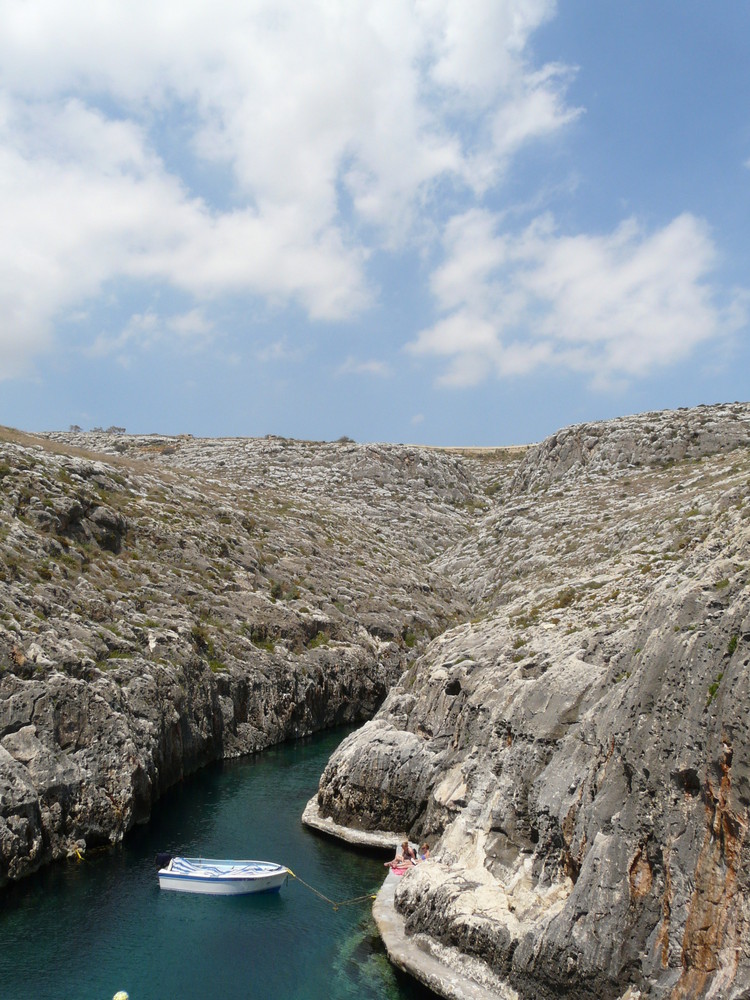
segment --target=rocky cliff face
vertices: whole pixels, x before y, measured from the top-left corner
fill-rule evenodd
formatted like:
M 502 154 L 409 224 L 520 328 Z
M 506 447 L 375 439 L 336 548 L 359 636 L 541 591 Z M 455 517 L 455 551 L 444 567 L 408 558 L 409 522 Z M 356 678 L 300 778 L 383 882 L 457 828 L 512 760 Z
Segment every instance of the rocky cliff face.
M 433 858 L 400 880 L 395 901 L 419 954 L 432 954 L 496 994 L 526 998 L 749 997 L 750 988 L 748 852 L 750 667 L 750 405 L 734 405 L 652 414 L 566 429 L 535 448 L 453 452 L 393 446 L 91 434 L 26 435 L 0 430 L 0 884 L 80 846 L 114 842 L 143 820 L 162 791 L 205 763 L 343 722 L 368 721 L 342 745 L 321 777 L 316 814 L 355 832 L 402 831 L 433 844 Z
M 430 638 L 467 613 L 468 606 L 451 580 L 431 570 L 430 562 L 466 533 L 486 499 L 458 457 L 418 449 L 262 440 L 202 440 L 99 434 L 61 434 L 34 438 L 0 430 L 0 885 L 85 845 L 116 842 L 136 823 L 148 818 L 153 802 L 172 784 L 211 760 L 243 754 L 333 725 L 362 721 L 372 715 L 395 681 Z
M 750 406 L 737 405 L 641 416 L 569 429 L 528 452 L 511 475 L 490 484 L 494 504 L 470 532 L 434 560 L 433 569 L 457 581 L 472 605 L 472 619 L 440 634 L 403 675 L 374 719 L 350 737 L 330 761 L 319 786 L 318 812 L 341 826 L 404 831 L 433 843 L 433 858 L 403 877 L 394 897 L 418 952 L 431 953 L 494 990 L 526 998 L 750 997 L 750 842 L 750 735 Z

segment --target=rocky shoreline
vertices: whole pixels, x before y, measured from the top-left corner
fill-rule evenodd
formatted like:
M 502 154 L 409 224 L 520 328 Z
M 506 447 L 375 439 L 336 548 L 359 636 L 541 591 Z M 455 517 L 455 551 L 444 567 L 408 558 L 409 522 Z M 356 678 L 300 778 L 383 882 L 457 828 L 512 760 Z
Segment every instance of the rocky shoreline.
M 366 723 L 343 743 L 326 768 L 304 822 L 353 842 L 392 845 L 400 832 L 435 845 L 432 860 L 384 887 L 375 913 L 393 960 L 448 997 L 579 998 L 745 997 L 750 994 L 749 765 L 746 719 L 750 704 L 750 405 L 730 404 L 641 415 L 564 429 L 536 447 L 476 451 L 259 439 L 198 439 L 99 433 L 30 435 L 0 431 L 0 884 L 79 848 L 121 840 L 169 786 L 213 759 L 237 755 L 344 722 Z
M 636 417 L 562 432 L 524 456 L 503 499 L 470 535 L 437 561 L 467 587 L 475 617 L 437 637 L 397 683 L 374 719 L 344 742 L 326 767 L 318 794 L 318 811 L 343 827 L 400 829 L 434 844 L 433 861 L 412 871 L 394 887 L 392 907 L 413 950 L 397 953 L 419 978 L 425 943 L 465 985 L 448 995 L 469 996 L 495 978 L 509 994 L 524 998 L 722 997 L 750 996 L 748 845 L 750 760 L 746 719 L 750 703 L 750 466 L 749 407 L 738 405 Z

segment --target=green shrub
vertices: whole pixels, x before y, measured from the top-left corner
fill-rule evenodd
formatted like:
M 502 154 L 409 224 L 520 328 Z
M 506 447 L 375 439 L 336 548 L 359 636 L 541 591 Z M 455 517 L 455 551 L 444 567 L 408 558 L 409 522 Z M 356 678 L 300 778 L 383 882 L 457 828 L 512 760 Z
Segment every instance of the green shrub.
M 40 564 L 37 568 L 37 573 L 41 580 L 49 581 L 51 578 L 52 580 L 53 573 L 48 559 L 44 563 Z
M 557 608 L 564 608 L 572 605 L 576 597 L 576 593 L 574 589 L 568 586 L 559 591 L 553 602 L 552 607 Z
M 266 633 L 265 629 L 253 627 L 249 630 L 249 636 L 252 643 L 257 647 L 265 650 L 269 652 L 273 652 L 275 648 L 275 643 L 273 638 Z
M 714 682 L 710 685 L 709 690 L 708 697 L 706 705 L 708 707 L 714 699 L 718 690 L 721 681 L 723 677 L 723 672 L 720 672 L 717 676 Z
M 207 652 L 214 648 L 207 631 L 206 627 L 201 623 L 196 623 L 191 630 L 191 637 L 200 652 Z
M 275 580 L 271 583 L 270 592 L 271 601 L 282 600 L 297 600 L 302 595 L 299 586 L 295 583 L 285 585 L 279 581 Z

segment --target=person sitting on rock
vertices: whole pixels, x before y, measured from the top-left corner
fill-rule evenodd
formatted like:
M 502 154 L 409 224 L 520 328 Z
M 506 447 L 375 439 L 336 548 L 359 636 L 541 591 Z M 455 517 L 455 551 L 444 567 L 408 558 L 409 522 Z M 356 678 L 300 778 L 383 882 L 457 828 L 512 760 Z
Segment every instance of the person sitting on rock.
M 412 848 L 407 839 L 402 845 L 403 864 L 417 864 L 417 854 L 416 850 Z
M 395 857 L 390 862 L 385 862 L 385 866 L 393 868 L 401 867 L 411 865 L 416 863 L 416 853 L 411 847 L 407 839 L 401 844 L 401 850 L 397 850 Z
M 428 860 L 430 855 L 430 849 L 428 843 L 423 843 L 419 849 L 419 853 L 418 860 L 421 861 Z

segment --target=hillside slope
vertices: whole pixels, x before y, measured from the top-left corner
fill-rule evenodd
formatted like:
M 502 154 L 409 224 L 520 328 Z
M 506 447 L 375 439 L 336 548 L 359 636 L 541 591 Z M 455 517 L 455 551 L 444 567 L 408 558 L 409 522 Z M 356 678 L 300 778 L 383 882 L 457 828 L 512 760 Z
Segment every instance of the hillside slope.
M 459 457 L 407 448 L 262 440 L 202 440 L 85 433 L 32 436 L 0 431 L 0 884 L 82 847 L 118 841 L 136 823 L 148 819 L 153 802 L 173 783 L 211 760 L 243 754 L 324 728 L 368 719 L 418 650 L 449 623 L 466 617 L 468 606 L 449 578 L 432 570 L 429 563 L 468 531 L 486 497 Z
M 530 450 L 473 532 L 440 556 L 433 566 L 456 580 L 473 604 L 473 619 L 438 636 L 394 687 L 378 714 L 337 751 L 322 777 L 316 807 L 320 816 L 344 827 L 404 831 L 433 845 L 432 859 L 400 880 L 394 902 L 413 938 L 414 973 L 425 952 L 500 995 L 542 999 L 565 996 L 601 1000 L 620 997 L 750 997 L 750 845 L 747 838 L 750 797 L 750 407 L 738 404 L 635 417 L 568 429 Z
M 330 759 L 313 806 L 320 820 L 365 837 L 396 830 L 433 844 L 433 858 L 400 881 L 394 902 L 410 940 L 414 974 L 425 954 L 498 996 L 531 998 L 750 997 L 748 850 L 750 667 L 750 405 L 734 404 L 644 415 L 565 429 L 534 448 L 458 452 L 385 445 L 96 434 L 0 435 L 0 884 L 83 847 L 119 841 L 169 786 L 205 763 L 342 723 L 365 722 Z

